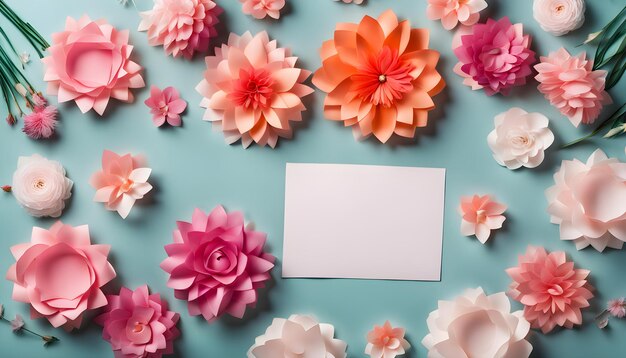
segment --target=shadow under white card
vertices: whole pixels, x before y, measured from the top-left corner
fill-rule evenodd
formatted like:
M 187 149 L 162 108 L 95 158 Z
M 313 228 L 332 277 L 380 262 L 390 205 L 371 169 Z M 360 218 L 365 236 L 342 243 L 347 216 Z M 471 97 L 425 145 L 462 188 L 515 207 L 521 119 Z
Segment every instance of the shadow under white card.
M 357 165 L 287 163 L 286 170 L 284 237 L 282 278 L 347 278 L 438 281 L 441 275 L 441 263 L 445 182 L 445 169 Z

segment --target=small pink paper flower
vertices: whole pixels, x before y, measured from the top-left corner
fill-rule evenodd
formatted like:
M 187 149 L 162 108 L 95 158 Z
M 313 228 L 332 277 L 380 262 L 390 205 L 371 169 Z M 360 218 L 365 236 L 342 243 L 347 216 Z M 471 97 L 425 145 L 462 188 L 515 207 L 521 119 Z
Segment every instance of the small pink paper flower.
M 174 290 L 177 298 L 187 300 L 190 316 L 201 315 L 210 322 L 227 313 L 238 318 L 242 318 L 248 305 L 254 305 L 257 300 L 257 290 L 262 287 L 270 277 L 269 271 L 274 267 L 274 257 L 262 251 L 266 238 L 266 234 L 245 228 L 241 212 L 227 213 L 222 206 L 218 206 L 208 215 L 196 208 L 191 222 L 177 222 L 178 229 L 174 231 L 174 243 L 164 246 L 168 256 L 161 264 L 161 268 L 171 275 L 166 285 Z
M 271 18 L 278 19 L 280 16 L 280 11 L 285 5 L 285 0 L 238 0 L 243 3 L 242 8 L 243 13 L 250 15 L 257 19 L 262 19 L 269 15 Z
M 105 209 L 113 211 L 117 211 L 121 217 L 125 219 L 130 212 L 136 200 L 142 199 L 152 188 L 152 185 L 147 182 L 152 170 L 144 165 L 142 158 L 128 154 L 121 156 L 111 151 L 105 150 L 102 157 L 102 170 L 95 173 L 90 180 L 90 184 L 97 190 L 93 201 L 105 203 Z
M 152 120 L 156 127 L 160 127 L 167 121 L 168 124 L 172 126 L 181 126 L 181 119 L 180 114 L 183 113 L 187 106 L 187 102 L 180 98 L 179 92 L 174 88 L 170 86 L 161 91 L 157 86 L 151 86 L 150 97 L 143 102 L 152 110 L 150 112 L 153 116 Z
M 173 341 L 181 334 L 176 326 L 179 319 L 179 314 L 168 310 L 167 302 L 161 299 L 160 294 L 150 294 L 146 284 L 133 291 L 125 287 L 121 288 L 119 295 L 111 295 L 107 296 L 109 303 L 105 308 L 106 312 L 95 318 L 96 322 L 103 326 L 103 338 L 110 343 L 116 358 L 133 358 L 138 357 L 157 358 L 174 353 Z
M 593 61 L 586 59 L 586 51 L 572 57 L 566 49 L 561 48 L 545 57 L 540 57 L 540 63 L 534 66 L 538 74 L 534 77 L 539 83 L 538 89 L 552 105 L 568 118 L 573 125 L 578 127 L 580 123 L 591 124 L 595 121 L 601 112 L 604 105 L 612 103 L 611 98 L 605 89 L 606 70 L 592 70 Z
M 32 112 L 24 117 L 24 124 L 23 131 L 29 138 L 36 139 L 49 138 L 54 134 L 57 121 L 58 109 L 52 105 L 48 105 L 47 101 L 41 96 L 36 93 L 33 97 L 34 108 Z
M 45 66 L 44 80 L 48 82 L 48 94 L 58 96 L 58 102 L 65 102 L 74 100 L 83 114 L 93 108 L 99 115 L 103 114 L 111 97 L 124 102 L 131 102 L 135 99 L 129 89 L 145 87 L 141 73 L 142 67 L 129 59 L 133 48 L 128 42 L 129 36 L 128 30 L 119 31 L 104 20 L 93 21 L 86 15 L 77 20 L 67 17 L 65 31 L 52 35 L 53 43 L 49 50 L 50 55 L 42 59 Z
M 626 298 L 618 298 L 620 299 L 611 300 L 608 302 L 607 309 L 609 313 L 615 317 L 620 318 L 626 317 Z
M 480 17 L 479 12 L 485 9 L 488 5 L 485 0 L 428 0 L 427 17 L 431 20 L 441 20 L 443 27 L 447 30 L 453 29 L 459 22 L 463 25 L 470 26 L 478 22 Z
M 532 328 L 541 329 L 543 333 L 548 333 L 558 326 L 569 328 L 582 323 L 581 309 L 589 306 L 588 300 L 594 296 L 592 292 L 593 288 L 588 282 L 587 277 L 591 271 L 580 269 L 575 269 L 573 262 L 567 261 L 565 252 L 560 251 L 549 253 L 542 247 L 529 246 L 526 253 L 519 257 L 519 266 L 507 269 L 506 271 L 513 281 L 507 294 L 524 305 L 524 317 L 532 324 Z
M 15 332 L 19 331 L 24 327 L 25 323 L 21 315 L 17 314 L 16 315 L 14 319 L 10 321 L 11 325 L 12 331 Z
M 542 29 L 556 36 L 561 36 L 579 28 L 583 25 L 585 18 L 585 8 L 586 10 L 585 0 L 534 0 L 533 5 L 533 15 L 535 19 L 540 25 Z
M 489 96 L 499 93 L 507 95 L 514 86 L 525 85 L 527 77 L 532 73 L 531 66 L 536 62 L 535 53 L 530 49 L 531 39 L 529 35 L 524 35 L 522 23 L 512 24 L 507 16 L 499 20 L 488 19 L 486 23 L 474 25 L 471 29 L 471 33 L 460 37 L 461 44 L 453 50 L 460 62 L 454 67 L 454 72 L 466 79 L 464 83 L 475 89 L 484 89 Z
M 410 346 L 409 342 L 404 337 L 406 331 L 402 328 L 393 328 L 387 320 L 383 326 L 374 326 L 373 330 L 368 333 L 367 336 L 368 343 L 364 352 L 372 358 L 394 358 L 399 355 L 403 355 Z
M 491 230 L 495 230 L 501 228 L 506 218 L 503 214 L 507 207 L 492 200 L 489 195 L 481 196 L 475 195 L 472 197 L 462 197 L 460 208 L 460 212 L 462 216 L 461 233 L 466 236 L 475 235 L 483 245 L 489 238 Z
M 365 1 L 363 0 L 333 0 L 336 1 L 346 3 L 351 3 L 359 5 L 363 3 Z
M 80 327 L 83 317 L 83 313 L 87 310 L 98 308 L 107 305 L 107 299 L 100 288 L 117 276 L 107 258 L 110 246 L 91 244 L 88 225 L 73 227 L 58 221 L 48 230 L 34 226 L 30 243 L 17 244 L 10 249 L 17 262 L 7 271 L 7 279 L 14 282 L 12 298 L 17 301 L 29 303 L 31 307 L 31 318 L 45 317 L 55 327 L 62 326 L 68 330 Z
M 219 22 L 218 17 L 223 11 L 213 0 L 154 0 L 154 6 L 151 10 L 139 13 L 142 19 L 137 31 L 146 31 L 150 46 L 163 46 L 166 54 L 177 57 L 181 55 L 187 59 L 191 59 L 196 52 L 204 52 L 208 50 L 211 38 L 217 36 L 216 26 Z

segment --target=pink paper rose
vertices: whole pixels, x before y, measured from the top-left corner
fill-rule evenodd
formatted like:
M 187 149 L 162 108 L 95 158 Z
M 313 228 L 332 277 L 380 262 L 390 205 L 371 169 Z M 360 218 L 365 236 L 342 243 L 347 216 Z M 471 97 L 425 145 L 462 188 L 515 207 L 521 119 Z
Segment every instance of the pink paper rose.
M 262 251 L 266 238 L 266 234 L 245 228 L 241 212 L 227 213 L 222 206 L 218 206 L 208 216 L 197 208 L 194 212 L 191 223 L 177 222 L 178 229 L 174 231 L 174 243 L 164 247 L 169 257 L 161 263 L 161 268 L 170 274 L 167 286 L 174 289 L 177 298 L 187 300 L 190 315 L 202 315 L 209 323 L 225 313 L 238 318 L 242 318 L 248 305 L 254 305 L 257 300 L 257 290 L 262 287 L 270 277 L 269 271 L 273 268 L 274 257 Z
M 368 333 L 367 336 L 368 343 L 364 352 L 372 358 L 394 358 L 399 355 L 403 355 L 410 346 L 409 342 L 404 338 L 405 334 L 405 330 L 402 328 L 393 328 L 387 320 L 383 326 L 374 326 L 373 330 Z
M 48 94 L 58 96 L 58 102 L 65 102 L 74 100 L 83 114 L 93 108 L 99 115 L 103 114 L 111 97 L 124 102 L 131 102 L 135 99 L 129 89 L 145 87 L 141 73 L 142 67 L 129 59 L 134 46 L 128 45 L 129 35 L 128 30 L 119 31 L 104 20 L 93 21 L 86 15 L 77 20 L 67 17 L 65 31 L 52 35 L 53 43 L 49 49 L 50 55 L 42 59 L 45 66 L 44 80 L 48 82 Z
M 58 221 L 49 230 L 33 227 L 31 242 L 12 246 L 11 251 L 16 260 L 7 273 L 7 279 L 14 283 L 12 296 L 14 300 L 31 304 L 31 318 L 45 317 L 55 327 L 62 326 L 68 330 L 80 327 L 84 311 L 101 307 L 107 305 L 107 299 L 100 288 L 117 276 L 107 258 L 110 246 L 91 244 L 87 225 L 73 227 Z
M 174 88 L 170 86 L 161 91 L 157 86 L 152 86 L 150 90 L 150 97 L 143 102 L 152 110 L 150 112 L 153 116 L 152 120 L 155 126 L 160 127 L 166 122 L 172 126 L 181 126 L 181 121 L 180 114 L 183 113 L 187 106 L 187 104 L 184 100 L 180 98 L 179 92 Z
M 561 36 L 579 28 L 583 25 L 585 18 L 585 8 L 586 10 L 585 0 L 534 0 L 533 7 L 533 15 L 535 19 L 540 25 L 542 29 L 556 36 Z
M 280 16 L 280 11 L 285 5 L 285 0 L 239 0 L 242 4 L 242 10 L 244 14 L 250 15 L 257 19 L 262 19 L 268 16 L 277 20 Z
M 478 22 L 480 16 L 479 12 L 485 9 L 488 5 L 485 0 L 428 0 L 427 17 L 431 20 L 441 20 L 443 27 L 447 30 L 451 30 L 459 23 L 466 26 L 471 26 Z
M 507 207 L 492 200 L 489 195 L 481 196 L 475 195 L 471 197 L 462 197 L 459 210 L 462 216 L 461 229 L 461 233 L 466 236 L 470 236 L 474 235 L 483 245 L 489 238 L 491 230 L 495 230 L 501 228 L 506 218 L 503 214 Z

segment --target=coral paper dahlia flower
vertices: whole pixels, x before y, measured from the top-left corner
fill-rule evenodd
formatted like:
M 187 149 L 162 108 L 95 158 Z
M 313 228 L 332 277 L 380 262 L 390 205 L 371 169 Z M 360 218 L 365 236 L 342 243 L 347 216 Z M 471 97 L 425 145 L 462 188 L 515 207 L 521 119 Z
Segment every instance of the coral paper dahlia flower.
M 436 108 L 432 98 L 444 88 L 445 82 L 435 68 L 439 58 L 439 52 L 428 48 L 428 29 L 412 29 L 408 21 L 399 22 L 394 12 L 389 9 L 376 19 L 366 15 L 359 24 L 349 23 L 339 23 L 334 33 L 334 38 L 324 43 L 321 49 L 322 67 L 315 72 L 312 83 L 328 94 L 324 103 L 324 113 L 327 119 L 343 121 L 345 126 L 351 126 L 356 139 L 365 138 L 372 134 L 382 142 L 386 142 L 394 133 L 402 137 L 413 138 L 416 127 L 426 127 L 429 111 Z
M 394 328 L 387 320 L 383 326 L 375 326 L 367 335 L 368 344 L 366 345 L 365 354 L 369 355 L 372 358 L 395 358 L 396 356 L 403 355 L 411 346 L 405 338 L 405 329 L 398 327 Z

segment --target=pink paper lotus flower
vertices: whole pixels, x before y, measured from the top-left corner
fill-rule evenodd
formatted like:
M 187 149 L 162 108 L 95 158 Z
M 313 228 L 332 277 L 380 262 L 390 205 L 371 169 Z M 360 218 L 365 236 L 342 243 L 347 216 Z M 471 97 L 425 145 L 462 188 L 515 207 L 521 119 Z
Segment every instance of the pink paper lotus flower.
M 219 22 L 218 17 L 223 11 L 213 0 L 154 0 L 154 6 L 151 10 L 139 13 L 142 19 L 137 31 L 147 31 L 149 44 L 153 46 L 163 46 L 166 54 L 177 57 L 181 55 L 187 59 L 191 59 L 196 52 L 203 52 L 208 50 L 211 38 L 217 36 L 216 26 Z
M 403 355 L 410 346 L 409 342 L 404 337 L 406 331 L 402 328 L 393 328 L 387 320 L 383 326 L 374 326 L 373 330 L 368 333 L 367 336 L 368 343 L 364 352 L 372 358 L 394 358 L 399 355 Z
M 179 92 L 174 88 L 170 86 L 162 90 L 155 86 L 151 86 L 150 93 L 150 97 L 143 102 L 152 110 L 150 112 L 153 116 L 152 120 L 155 126 L 160 127 L 167 121 L 168 124 L 172 126 L 181 126 L 181 119 L 180 114 L 183 113 L 187 106 L 187 102 L 180 98 Z
M 534 0 L 533 7 L 533 15 L 535 19 L 540 25 L 542 29 L 556 36 L 561 36 L 579 28 L 583 25 L 585 18 L 585 8 L 586 10 L 585 0 Z
M 103 114 L 111 97 L 124 102 L 131 102 L 135 99 L 129 89 L 145 87 L 141 73 L 142 67 L 129 59 L 134 46 L 128 45 L 129 35 L 128 30 L 119 31 L 103 20 L 92 21 L 86 14 L 78 20 L 68 17 L 66 21 L 65 31 L 52 35 L 53 43 L 49 49 L 50 55 L 42 59 L 45 66 L 44 80 L 48 82 L 48 94 L 57 95 L 59 102 L 75 101 L 81 111 L 85 113 L 92 109 L 99 115 Z
M 470 26 L 476 24 L 480 17 L 479 12 L 485 9 L 488 5 L 485 0 L 428 0 L 427 17 L 431 20 L 441 20 L 443 27 L 447 30 L 451 30 L 459 23 L 466 26 Z
M 611 300 L 608 302 L 607 309 L 609 313 L 613 316 L 618 318 L 622 318 L 626 317 L 626 298 L 622 298 Z
M 290 121 L 302 121 L 301 112 L 306 109 L 300 98 L 313 92 L 313 89 L 303 84 L 311 72 L 295 67 L 297 57 L 292 57 L 288 49 L 278 47 L 275 40 L 270 41 L 267 32 L 263 31 L 253 36 L 248 31 L 241 36 L 231 33 L 227 44 L 215 49 L 215 56 L 206 57 L 207 70 L 204 74 L 204 78 L 195 89 L 204 97 L 200 106 L 207 108 L 204 119 L 210 121 L 223 130 L 229 145 L 241 139 L 243 147 L 248 147 L 253 141 L 262 146 L 268 145 L 274 149 L 279 137 L 289 138 L 293 135 Z
M 111 151 L 105 150 L 102 157 L 102 170 L 93 174 L 90 180 L 90 184 L 97 190 L 94 197 L 94 201 L 105 203 L 105 209 L 113 211 L 117 211 L 120 216 L 125 219 L 128 215 L 136 200 L 142 199 L 153 187 L 147 181 L 151 173 L 151 169 L 145 166 L 143 158 L 129 154 L 121 156 Z
M 98 308 L 107 305 L 107 299 L 100 288 L 117 276 L 107 258 L 110 247 L 106 245 L 92 245 L 87 225 L 73 227 L 58 221 L 49 230 L 33 227 L 31 242 L 15 245 L 10 249 L 17 262 L 9 268 L 6 278 L 14 283 L 12 296 L 15 301 L 30 303 L 31 307 L 31 318 L 45 317 L 55 327 L 62 326 L 68 330 L 80 327 L 83 317 L 83 313 L 87 310 Z
M 519 257 L 519 266 L 507 269 L 506 271 L 513 281 L 507 294 L 524 305 L 524 317 L 532 324 L 532 328 L 541 329 L 543 333 L 548 333 L 558 326 L 569 328 L 582 323 L 581 309 L 589 306 L 588 300 L 593 297 L 592 291 L 593 287 L 586 281 L 590 271 L 574 268 L 574 263 L 567 261 L 565 253 L 561 251 L 549 253 L 543 248 L 530 246 L 525 254 Z
M 120 358 L 133 358 L 137 357 L 152 358 L 159 358 L 174 352 L 173 341 L 181 334 L 176 326 L 179 319 L 179 314 L 168 310 L 167 302 L 163 301 L 159 294 L 150 294 L 146 284 L 133 291 L 125 287 L 121 288 L 119 295 L 111 295 L 107 296 L 109 303 L 105 308 L 106 312 L 95 318 L 96 322 L 103 326 L 103 338 L 111 344 L 115 357 Z
M 464 83 L 475 89 L 484 89 L 486 94 L 490 96 L 499 93 L 507 95 L 514 86 L 525 85 L 527 77 L 532 73 L 531 67 L 536 61 L 535 54 L 530 48 L 531 40 L 530 36 L 523 33 L 523 25 L 520 23 L 513 25 L 507 16 L 497 21 L 489 18 L 485 24 L 477 24 L 472 27 L 471 34 L 461 36 L 461 45 L 455 48 L 454 52 L 460 61 L 454 68 L 455 73 L 465 78 Z
M 472 197 L 462 197 L 459 211 L 462 216 L 461 229 L 461 233 L 466 236 L 475 235 L 483 245 L 489 238 L 491 230 L 495 230 L 501 228 L 506 218 L 503 214 L 507 207 L 492 200 L 489 195 L 481 196 L 475 195 Z
M 540 63 L 534 66 L 538 74 L 534 77 L 539 83 L 538 89 L 550 102 L 556 108 L 569 119 L 574 126 L 578 127 L 580 123 L 589 124 L 593 123 L 601 112 L 604 105 L 612 103 L 611 98 L 605 89 L 606 70 L 592 70 L 593 62 L 586 60 L 586 52 L 582 52 L 576 56 L 572 56 L 563 47 L 546 57 L 540 57 Z
M 52 105 L 48 105 L 47 101 L 40 94 L 34 94 L 32 98 L 34 106 L 32 112 L 24 117 L 24 123 L 23 132 L 29 137 L 33 139 L 45 139 L 50 137 L 54 134 L 57 121 L 58 109 Z
M 582 249 L 590 245 L 598 251 L 603 251 L 606 247 L 621 249 L 626 239 L 626 164 L 615 158 L 608 158 L 602 150 L 596 149 L 585 164 L 577 159 L 562 161 L 561 167 L 554 176 L 555 185 L 546 190 L 546 195 L 549 204 L 548 212 L 551 216 L 551 222 L 560 225 L 560 234 L 561 240 L 572 240 L 578 250 Z
M 194 212 L 191 223 L 177 222 L 178 229 L 174 231 L 174 243 L 164 247 L 169 257 L 161 263 L 161 268 L 170 274 L 167 286 L 174 289 L 177 298 L 187 300 L 190 315 L 202 315 L 209 323 L 226 313 L 241 319 L 248 305 L 254 305 L 257 300 L 257 290 L 262 287 L 270 277 L 269 271 L 274 267 L 274 257 L 262 251 L 266 238 L 265 234 L 244 227 L 244 220 L 241 212 L 227 213 L 222 206 L 218 206 L 208 216 L 197 208 Z
M 238 0 L 243 3 L 242 8 L 243 13 L 250 15 L 257 19 L 262 19 L 269 15 L 271 18 L 278 19 L 280 16 L 280 11 L 285 5 L 285 0 Z

